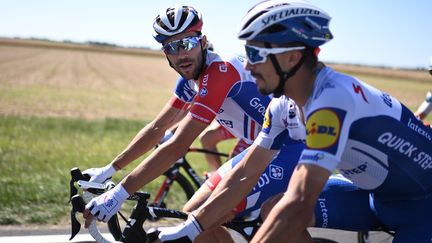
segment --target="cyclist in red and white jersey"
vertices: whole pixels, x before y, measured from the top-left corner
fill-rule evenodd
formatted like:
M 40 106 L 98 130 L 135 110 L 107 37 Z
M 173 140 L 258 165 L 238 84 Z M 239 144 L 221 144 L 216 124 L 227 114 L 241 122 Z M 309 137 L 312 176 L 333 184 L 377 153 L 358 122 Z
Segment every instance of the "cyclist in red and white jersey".
M 432 112 L 432 90 L 429 90 L 426 94 L 425 100 L 424 100 L 418 108 L 415 114 L 418 118 L 422 120 L 426 118 L 429 113 Z M 430 59 L 430 63 L 428 67 L 428 71 L 432 76 L 432 56 Z
M 138 133 L 126 149 L 108 165 L 102 168 L 94 168 L 84 172 L 91 174 L 93 181 L 103 181 L 151 148 L 160 140 L 166 130 L 183 117 L 173 137 L 161 145 L 113 189 L 87 203 L 84 215 L 86 219 L 85 227 L 91 222 L 93 215 L 97 215 L 98 220 L 106 222 L 117 212 L 128 196 L 163 173 L 179 158 L 184 155 L 191 144 L 208 125 L 215 119 L 235 136 L 251 144 L 261 129 L 266 107 L 270 101 L 269 96 L 260 94 L 254 80 L 249 71 L 245 70 L 243 58 L 232 55 L 222 55 L 212 52 L 207 52 L 206 45 L 206 37 L 201 34 L 202 21 L 201 14 L 191 6 L 182 6 L 174 8 L 168 8 L 155 18 L 153 26 L 155 31 L 154 37 L 162 46 L 170 65 L 182 76 L 178 80 L 175 90 L 175 94 L 155 119 Z M 297 161 L 304 146 L 303 141 L 289 138 L 283 140 L 287 151 L 283 160 L 290 159 L 294 162 Z M 290 176 L 295 163 L 285 163 L 266 170 L 278 169 L 274 180 L 277 185 L 282 178 Z M 184 106 L 191 106 L 187 116 L 184 111 Z M 232 167 L 233 162 L 227 163 L 227 167 Z M 254 206 L 254 202 L 250 201 L 248 205 Z M 277 163 L 281 163 L 282 158 L 278 158 Z M 304 126 L 297 129 L 304 130 Z M 209 193 L 209 189 L 203 191 Z M 295 116 L 293 120 L 299 117 Z

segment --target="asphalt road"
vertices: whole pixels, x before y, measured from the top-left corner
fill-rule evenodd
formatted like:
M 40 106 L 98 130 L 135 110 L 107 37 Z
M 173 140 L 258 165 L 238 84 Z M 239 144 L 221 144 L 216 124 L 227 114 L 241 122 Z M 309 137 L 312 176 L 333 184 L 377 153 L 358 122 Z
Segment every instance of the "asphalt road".
M 78 242 L 82 243 L 87 242 L 94 242 L 90 235 L 82 228 L 81 231 L 72 241 L 69 241 L 70 233 L 70 229 L 65 226 L 35 227 L 24 227 L 4 226 L 0 228 L 0 243 L 57 243 Z M 337 230 L 322 229 L 310 228 L 311 236 L 331 239 L 341 243 L 355 243 L 357 238 L 357 233 Z M 385 233 L 378 232 L 376 233 L 372 233 L 371 238 L 371 243 L 386 243 L 391 242 L 391 238 Z M 245 242 L 242 238 L 234 235 L 236 242 Z M 104 231 L 104 236 L 111 237 L 110 234 Z

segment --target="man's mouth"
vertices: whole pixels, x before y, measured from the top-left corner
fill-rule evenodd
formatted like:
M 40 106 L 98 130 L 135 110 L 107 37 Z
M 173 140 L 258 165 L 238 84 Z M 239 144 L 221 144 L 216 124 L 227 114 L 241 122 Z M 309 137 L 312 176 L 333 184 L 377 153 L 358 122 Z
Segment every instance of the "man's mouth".
M 191 62 L 187 62 L 187 63 L 180 64 L 179 67 L 182 71 L 187 71 L 191 70 L 193 65 L 192 64 Z
M 180 70 L 180 71 L 185 73 L 193 71 L 193 61 L 191 60 L 183 60 L 181 61 L 177 64 L 177 65 Z

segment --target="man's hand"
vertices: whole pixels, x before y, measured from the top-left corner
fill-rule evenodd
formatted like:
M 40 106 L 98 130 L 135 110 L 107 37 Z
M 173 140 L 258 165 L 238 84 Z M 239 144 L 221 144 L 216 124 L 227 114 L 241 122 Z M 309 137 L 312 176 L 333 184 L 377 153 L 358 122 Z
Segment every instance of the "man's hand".
M 202 228 L 196 218 L 192 215 L 190 215 L 188 219 L 183 224 L 172 227 L 162 227 L 158 228 L 159 234 L 159 238 L 161 242 L 193 242 L 198 235 L 203 231 Z
M 127 192 L 121 184 L 119 184 L 112 189 L 97 197 L 92 199 L 86 206 L 83 215 L 85 219 L 85 228 L 88 228 L 94 216 L 96 216 L 99 221 L 107 222 L 110 218 L 120 210 L 121 206 L 128 197 L 129 196 Z
M 83 174 L 87 174 L 91 177 L 89 181 L 92 182 L 100 183 L 104 183 L 107 179 L 111 178 L 112 176 L 116 171 L 116 170 L 112 164 L 109 164 L 104 167 L 98 168 L 91 168 L 84 171 L 83 170 Z

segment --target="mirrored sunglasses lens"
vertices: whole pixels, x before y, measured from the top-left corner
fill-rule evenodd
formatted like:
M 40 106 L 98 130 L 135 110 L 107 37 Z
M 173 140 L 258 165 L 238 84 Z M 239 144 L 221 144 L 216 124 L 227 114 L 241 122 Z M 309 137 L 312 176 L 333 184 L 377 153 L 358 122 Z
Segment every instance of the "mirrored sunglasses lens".
M 265 58 L 260 55 L 259 54 L 259 50 L 258 50 L 254 48 L 249 46 L 245 46 L 246 54 L 248 59 L 251 64 L 254 64 L 258 63 L 263 62 L 264 59 Z
M 164 52 L 168 54 L 176 54 L 178 53 L 178 49 L 181 43 L 179 42 L 181 41 L 174 41 L 170 42 L 164 45 L 163 48 Z
M 182 40 L 182 45 L 181 45 L 186 51 L 190 51 L 191 50 L 197 46 L 199 42 L 199 39 L 195 37 L 190 37 L 192 38 L 186 38 Z
M 178 54 L 178 50 L 181 46 L 184 50 L 189 51 L 198 46 L 199 42 L 199 38 L 195 37 L 188 37 L 190 38 L 186 38 L 179 40 L 170 42 L 164 45 L 162 49 L 167 54 L 175 55 Z

